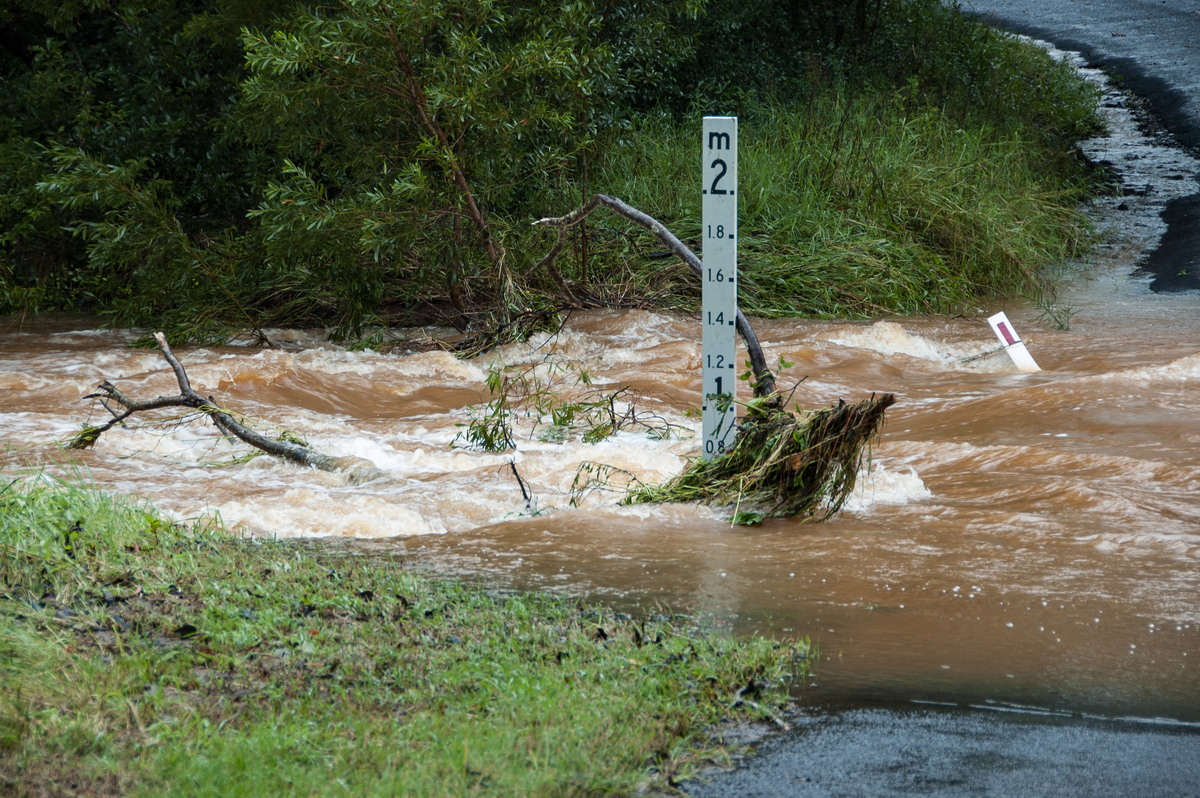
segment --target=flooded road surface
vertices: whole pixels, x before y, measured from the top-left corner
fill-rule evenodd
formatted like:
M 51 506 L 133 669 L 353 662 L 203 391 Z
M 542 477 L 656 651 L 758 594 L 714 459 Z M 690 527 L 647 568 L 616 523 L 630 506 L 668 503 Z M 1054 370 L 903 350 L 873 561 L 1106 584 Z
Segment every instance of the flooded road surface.
M 1148 279 L 1128 277 L 1132 264 L 1156 239 L 1155 190 L 1113 199 L 1128 208 L 1102 221 L 1102 259 L 1067 276 L 1055 313 L 1071 317 L 1064 331 L 1032 306 L 997 299 L 957 318 L 899 318 L 874 322 L 758 321 L 755 326 L 770 358 L 790 361 L 780 380 L 804 409 L 889 391 L 899 399 L 855 495 L 842 515 L 822 525 L 775 520 L 758 527 L 730 527 L 728 510 L 685 506 L 619 507 L 616 494 L 591 493 L 577 509 L 568 502 L 579 465 L 602 462 L 651 482 L 675 474 L 697 449 L 699 326 L 693 319 L 641 311 L 598 311 L 574 315 L 560 332 L 468 362 L 437 351 L 405 355 L 346 351 L 305 332 L 274 331 L 283 350 L 175 348 L 198 390 L 237 411 L 294 429 L 323 452 L 369 458 L 386 476 L 363 485 L 261 458 L 231 465 L 246 453 L 198 422 L 114 429 L 86 452 L 64 452 L 54 444 L 107 415 L 85 396 L 104 378 L 137 398 L 176 393 L 177 386 L 157 351 L 127 347 L 135 333 L 96 331 L 92 320 L 5 321 L 0 346 L 0 466 L 6 479 L 24 467 L 48 466 L 53 474 L 87 473 L 104 488 L 145 497 L 182 519 L 213 511 L 251 535 L 287 537 L 335 536 L 369 549 L 399 549 L 446 572 L 512 584 L 591 594 L 643 608 L 661 605 L 711 616 L 742 632 L 811 637 L 820 645 L 820 667 L 799 695 L 808 704 L 867 698 L 914 700 L 1200 722 L 1200 295 L 1150 293 Z M 518 419 L 517 453 L 495 455 L 452 446 L 487 394 L 486 379 L 493 365 L 521 374 L 531 388 L 588 399 L 599 395 L 574 379 L 583 369 L 600 391 L 626 388 L 643 424 L 592 445 L 527 415 Z M 1005 309 L 1043 370 L 1019 374 L 996 347 L 985 317 Z M 1158 180 L 1153 170 L 1193 169 L 1138 157 L 1151 173 L 1127 173 L 1127 185 Z M 537 502 L 528 507 L 507 463 L 513 459 Z M 1093 143 L 1097 151 L 1134 145 L 1115 139 Z
M 796 363 L 783 373 L 803 408 L 889 389 L 899 397 L 849 510 L 823 525 L 774 520 L 759 527 L 730 527 L 726 512 L 689 506 L 617 507 L 613 497 L 593 493 L 580 510 L 567 507 L 567 491 L 581 461 L 616 465 L 651 481 L 675 472 L 695 446 L 695 437 L 660 442 L 634 430 L 597 445 L 518 439 L 517 463 L 545 513 L 529 519 L 504 457 L 450 448 L 471 403 L 484 396 L 485 366 L 439 355 L 388 356 L 317 349 L 295 352 L 177 349 L 197 386 L 243 412 L 289 425 L 326 453 L 367 456 L 388 474 L 364 486 L 260 458 L 243 465 L 207 466 L 242 453 L 201 425 L 112 431 L 87 453 L 53 448 L 90 415 L 83 395 L 106 376 L 137 397 L 172 393 L 173 381 L 156 352 L 129 349 L 122 333 L 7 331 L 0 357 L 5 475 L 21 464 L 78 463 L 106 488 L 147 497 L 183 518 L 212 510 L 255 535 L 367 537 L 457 573 L 485 575 L 523 586 L 560 588 L 729 617 L 744 631 L 814 637 L 823 653 L 813 692 L 831 696 L 858 695 L 1007 703 L 1200 721 L 1200 344 L 1196 296 L 1141 296 L 1135 283 L 1096 280 L 1077 299 L 1071 330 L 1046 329 L 1027 308 L 1008 308 L 1043 371 L 1018 375 L 996 358 L 962 362 L 994 347 L 983 319 L 904 319 L 866 324 L 776 321 L 757 325 L 768 351 Z M 699 356 L 692 320 L 641 312 L 582 314 L 539 350 L 511 348 L 508 361 L 573 357 L 599 379 L 639 386 L 646 410 L 694 430 L 684 411 L 699 400 L 693 377 Z

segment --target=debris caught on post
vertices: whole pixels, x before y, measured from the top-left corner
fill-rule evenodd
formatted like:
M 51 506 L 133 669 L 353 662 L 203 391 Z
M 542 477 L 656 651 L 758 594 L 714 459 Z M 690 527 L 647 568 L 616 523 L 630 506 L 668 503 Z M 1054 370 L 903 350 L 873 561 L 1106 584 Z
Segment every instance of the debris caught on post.
M 888 392 L 851 405 L 843 401 L 832 407 L 810 413 L 794 414 L 786 409 L 760 343 L 743 312 L 736 311 L 736 328 L 747 346 L 754 399 L 742 406 L 746 409 L 735 446 L 720 457 L 692 462 L 683 473 L 661 485 L 639 485 L 629 491 L 625 503 L 672 502 L 701 502 L 738 507 L 735 519 L 802 516 L 822 520 L 838 512 L 849 496 L 870 445 L 883 425 L 885 411 L 896 399 Z M 566 243 L 570 229 L 602 205 L 651 231 L 698 276 L 702 276 L 703 264 L 696 254 L 658 220 L 616 198 L 596 193 L 580 208 L 562 217 L 541 219 L 533 224 L 559 228 L 556 242 L 538 266 L 549 270 Z
M 625 503 L 701 501 L 710 504 L 731 505 L 737 507 L 734 522 L 757 521 L 767 517 L 808 517 L 820 521 L 837 513 L 851 493 L 872 441 L 883 424 L 886 409 L 895 403 L 895 396 L 887 392 L 852 405 L 844 402 L 822 410 L 798 415 L 782 410 L 771 410 L 744 420 L 735 446 L 724 455 L 707 461 L 694 460 L 684 472 L 661 485 L 639 486 L 630 491 Z

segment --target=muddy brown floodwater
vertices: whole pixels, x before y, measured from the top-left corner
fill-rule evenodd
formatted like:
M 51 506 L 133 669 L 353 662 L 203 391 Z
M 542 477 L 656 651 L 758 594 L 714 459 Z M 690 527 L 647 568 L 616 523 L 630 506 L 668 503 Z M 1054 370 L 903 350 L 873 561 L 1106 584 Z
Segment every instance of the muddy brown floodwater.
M 696 421 L 685 412 L 698 404 L 699 327 L 692 319 L 640 311 L 598 311 L 573 315 L 561 332 L 466 362 L 442 353 L 399 355 L 347 351 L 305 331 L 274 331 L 284 350 L 175 347 L 198 389 L 243 412 L 294 428 L 325 453 L 368 457 L 387 476 L 359 487 L 332 475 L 259 459 L 240 465 L 214 465 L 244 452 L 199 424 L 113 430 L 91 451 L 67 454 L 53 444 L 104 412 L 81 398 L 105 377 L 133 396 L 174 392 L 173 379 L 156 352 L 128 348 L 135 332 L 97 330 L 92 319 L 6 320 L 0 355 L 0 465 L 6 478 L 24 467 L 46 467 L 50 474 L 87 474 L 104 488 L 148 498 L 180 518 L 215 512 L 252 535 L 338 538 L 369 549 L 400 550 L 447 572 L 503 583 L 598 595 L 629 606 L 671 608 L 709 615 L 743 632 L 810 637 L 821 646 L 817 673 L 799 692 L 805 702 L 886 698 L 1200 722 L 1200 296 L 1152 294 L 1130 265 L 1156 239 L 1155 189 L 1116 198 L 1127 210 L 1101 216 L 1102 258 L 1067 273 L 1058 304 L 1073 311 L 1069 329 L 1058 329 L 1027 304 L 996 299 L 959 318 L 899 318 L 873 322 L 759 321 L 755 325 L 769 355 L 795 363 L 780 374 L 805 409 L 888 390 L 899 398 L 847 511 L 822 525 L 775 520 L 758 527 L 730 527 L 726 511 L 686 506 L 620 508 L 612 495 L 592 494 L 579 509 L 568 506 L 568 490 L 581 462 L 605 462 L 652 481 L 673 474 L 696 449 Z M 451 447 L 472 405 L 484 399 L 491 364 L 527 366 L 551 380 L 551 362 L 580 364 L 601 384 L 635 388 L 640 409 L 678 425 L 687 434 L 664 441 L 630 430 L 597 445 L 541 440 L 523 424 L 515 455 L 489 455 Z M 985 316 L 1006 310 L 1043 371 L 1018 374 L 995 347 Z M 1133 160 L 1152 171 L 1126 173 L 1127 185 L 1159 185 L 1155 170 L 1196 168 L 1146 157 Z M 541 514 L 531 517 L 506 464 L 511 456 L 535 493 Z M 1120 137 L 1091 143 L 1093 158 L 1109 150 L 1135 146 Z M 1126 113 L 1114 94 L 1107 112 Z
M 874 458 L 878 471 L 861 491 L 855 508 L 823 525 L 776 520 L 750 529 L 687 511 L 648 514 L 597 509 L 494 524 L 440 538 L 409 541 L 413 554 L 463 572 L 498 576 L 524 586 L 560 586 L 736 618 L 739 631 L 776 635 L 809 635 L 821 645 L 821 665 L 807 698 L 883 697 L 981 703 L 996 702 L 1101 713 L 1200 720 L 1200 519 L 1197 412 L 1200 365 L 1194 297 L 1081 307 L 1070 332 L 1051 331 L 1017 317 L 1044 371 L 1033 375 L 971 370 L 958 361 L 990 332 L 978 322 L 909 319 L 862 326 L 786 322 L 761 325 L 770 350 L 797 362 L 798 373 L 810 375 L 795 394 L 803 407 L 887 389 L 900 396 Z

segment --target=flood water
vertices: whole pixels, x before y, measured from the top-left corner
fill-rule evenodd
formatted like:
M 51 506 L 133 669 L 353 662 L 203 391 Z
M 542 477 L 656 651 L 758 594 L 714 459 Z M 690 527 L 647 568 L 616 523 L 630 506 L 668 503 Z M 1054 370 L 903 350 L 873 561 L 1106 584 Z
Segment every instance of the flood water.
M 86 396 L 104 378 L 140 399 L 178 391 L 158 351 L 126 346 L 140 333 L 100 330 L 90 319 L 5 320 L 0 345 L 0 465 L 6 478 L 29 466 L 64 474 L 85 472 L 105 489 L 145 497 L 180 519 L 213 512 L 254 536 L 339 538 L 368 550 L 400 550 L 445 572 L 511 585 L 594 595 L 642 609 L 661 606 L 706 615 L 741 632 L 810 637 L 821 646 L 818 672 L 798 692 L 803 702 L 836 702 L 851 698 L 896 699 L 1200 722 L 1200 295 L 1150 293 L 1147 279 L 1129 276 L 1134 261 L 1157 235 L 1151 201 L 1169 199 L 1153 169 L 1198 172 L 1194 164 L 1125 158 L 1133 144 L 1121 137 L 1091 143 L 1092 154 L 1126 168 L 1144 160 L 1150 173 L 1127 172 L 1126 185 L 1147 190 L 1108 201 L 1128 209 L 1100 215 L 1101 257 L 1067 275 L 1058 303 L 1073 310 L 1069 329 L 1059 329 L 1028 303 L 998 299 L 958 318 L 898 318 L 872 322 L 756 321 L 768 357 L 793 363 L 779 375 L 802 409 L 893 391 L 898 399 L 853 499 L 841 515 L 822 524 L 777 520 L 755 527 L 731 527 L 728 509 L 679 506 L 619 507 L 616 494 L 593 493 L 576 509 L 567 500 L 579 464 L 601 462 L 654 482 L 676 473 L 697 449 L 698 421 L 686 412 L 699 404 L 699 324 L 691 318 L 640 311 L 594 311 L 572 315 L 561 331 L 466 362 L 443 352 L 396 354 L 345 351 L 309 331 L 272 331 L 282 349 L 175 347 L 197 390 L 242 413 L 296 430 L 324 453 L 367 457 L 386 475 L 365 485 L 261 458 L 240 464 L 221 464 L 248 451 L 222 439 L 202 422 L 113 429 L 88 452 L 66 452 L 55 443 L 107 414 Z M 555 392 L 577 394 L 570 363 L 607 389 L 627 387 L 642 418 L 679 432 L 666 441 L 632 428 L 598 444 L 543 440 L 524 418 L 514 454 L 486 454 L 452 446 L 473 405 L 487 400 L 485 380 L 492 365 L 519 369 Z M 1019 374 L 1000 352 L 985 318 L 1005 309 L 1043 371 Z M 537 500 L 533 517 L 507 463 L 511 458 Z

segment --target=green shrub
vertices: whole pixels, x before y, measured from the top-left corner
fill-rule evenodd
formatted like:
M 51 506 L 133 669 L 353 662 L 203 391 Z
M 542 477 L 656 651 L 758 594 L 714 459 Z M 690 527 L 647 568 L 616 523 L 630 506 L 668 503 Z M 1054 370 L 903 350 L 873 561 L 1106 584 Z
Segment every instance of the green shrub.
M 175 339 L 217 340 L 266 326 L 328 326 L 340 338 L 363 339 L 384 323 L 437 321 L 481 329 L 558 302 L 557 284 L 535 268 L 548 243 L 531 219 L 565 212 L 597 188 L 609 191 L 686 232 L 694 213 L 692 127 L 703 112 L 742 116 L 744 180 L 757 181 L 759 195 L 747 203 L 748 309 L 772 313 L 874 313 L 949 308 L 976 291 L 1028 291 L 1042 268 L 1074 244 L 1079 176 L 1070 143 L 1092 128 L 1095 96 L 1063 65 L 932 0 L 749 0 L 500 4 L 484 0 L 342 0 L 332 5 L 114 2 L 64 6 L 10 1 L 0 12 L 13 31 L 0 59 L 0 312 L 63 308 L 102 311 L 116 324 L 165 327 Z M 599 301 L 641 292 L 668 304 L 689 304 L 683 270 L 646 268 L 624 229 L 590 219 L 560 267 Z M 1031 208 L 1032 244 L 1003 242 L 995 231 Z M 1003 186 L 1010 192 L 1010 213 L 984 197 Z

